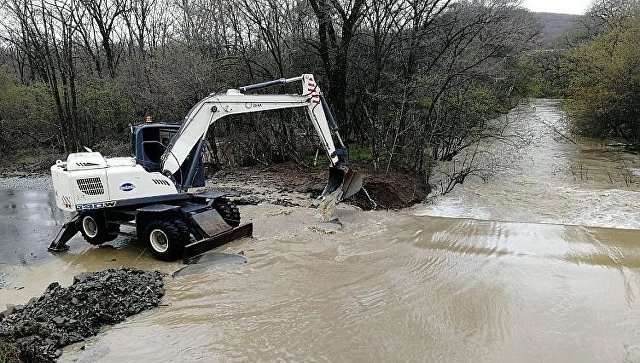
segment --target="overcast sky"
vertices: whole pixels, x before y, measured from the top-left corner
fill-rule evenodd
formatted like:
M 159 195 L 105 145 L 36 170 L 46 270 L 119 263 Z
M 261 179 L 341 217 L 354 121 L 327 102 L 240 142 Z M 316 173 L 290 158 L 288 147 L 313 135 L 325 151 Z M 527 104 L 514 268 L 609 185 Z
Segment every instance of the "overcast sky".
M 566 14 L 583 14 L 590 4 L 591 4 L 592 0 L 523 0 L 522 5 L 532 11 L 537 12 L 568 13 Z

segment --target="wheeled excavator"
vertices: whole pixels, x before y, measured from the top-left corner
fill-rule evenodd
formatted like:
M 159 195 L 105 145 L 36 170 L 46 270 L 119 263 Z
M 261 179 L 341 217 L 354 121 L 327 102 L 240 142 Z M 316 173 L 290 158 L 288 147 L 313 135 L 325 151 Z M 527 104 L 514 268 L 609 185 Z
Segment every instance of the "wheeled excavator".
M 135 157 L 104 158 L 99 152 L 82 152 L 69 154 L 66 161 L 58 160 L 51 168 L 56 204 L 60 209 L 76 213 L 62 228 L 49 247 L 53 251 L 68 250 L 67 242 L 79 232 L 89 244 L 99 245 L 117 238 L 121 225 L 135 226 L 138 240 L 144 241 L 156 259 L 171 261 L 182 257 L 185 261 L 235 239 L 252 236 L 253 228 L 252 223 L 241 225 L 239 209 L 224 193 L 215 191 L 193 192 L 197 187 L 205 186 L 202 160 L 208 128 L 220 118 L 230 115 L 291 108 L 305 108 L 329 160 L 329 180 L 320 197 L 331 195 L 339 201 L 354 195 L 362 188 L 363 177 L 349 167 L 348 150 L 341 137 L 329 107 L 311 73 L 296 77 L 265 82 L 232 89 L 220 94 L 212 93 L 193 106 L 181 124 L 144 124 L 132 128 L 132 146 Z M 301 81 L 303 91 L 299 94 L 247 94 L 247 92 L 288 84 Z

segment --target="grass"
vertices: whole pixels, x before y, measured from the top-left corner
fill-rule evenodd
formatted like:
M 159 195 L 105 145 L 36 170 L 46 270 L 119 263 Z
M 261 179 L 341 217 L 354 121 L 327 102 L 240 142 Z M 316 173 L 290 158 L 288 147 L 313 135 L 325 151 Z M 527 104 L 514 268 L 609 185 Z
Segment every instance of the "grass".
M 349 148 L 349 157 L 350 161 L 354 162 L 363 161 L 369 161 L 373 160 L 372 152 L 369 148 L 356 146 L 353 146 Z

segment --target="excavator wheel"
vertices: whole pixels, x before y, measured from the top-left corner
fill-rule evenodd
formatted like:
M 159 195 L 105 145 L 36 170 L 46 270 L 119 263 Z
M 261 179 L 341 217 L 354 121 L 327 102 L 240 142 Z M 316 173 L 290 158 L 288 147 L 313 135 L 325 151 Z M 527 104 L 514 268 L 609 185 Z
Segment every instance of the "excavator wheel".
M 145 228 L 144 237 L 154 257 L 163 261 L 173 261 L 182 257 L 185 246 L 190 243 L 191 236 L 188 228 L 183 220 L 176 218 L 175 219 L 155 220 L 151 221 Z
M 116 223 L 107 223 L 104 213 L 96 212 L 88 212 L 81 215 L 77 222 L 78 228 L 85 240 L 92 245 L 98 245 L 116 239 L 118 235 L 120 225 Z
M 236 227 L 240 225 L 240 213 L 238 207 L 232 202 L 225 198 L 217 198 L 213 204 L 214 209 L 221 215 L 224 221 L 232 227 Z

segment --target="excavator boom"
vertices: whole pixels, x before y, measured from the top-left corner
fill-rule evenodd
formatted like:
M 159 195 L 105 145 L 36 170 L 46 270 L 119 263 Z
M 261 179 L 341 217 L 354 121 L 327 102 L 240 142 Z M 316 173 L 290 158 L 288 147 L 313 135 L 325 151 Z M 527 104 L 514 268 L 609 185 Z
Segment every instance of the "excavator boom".
M 198 154 L 202 150 L 210 126 L 218 120 L 228 115 L 294 108 L 305 108 L 329 160 L 330 164 L 329 181 L 321 196 L 325 196 L 342 187 L 338 200 L 344 199 L 358 192 L 362 186 L 362 176 L 349 169 L 348 151 L 340 136 L 335 122 L 328 106 L 322 95 L 319 87 L 310 73 L 297 77 L 270 81 L 228 90 L 223 94 L 211 94 L 200 101 L 189 111 L 180 129 L 171 141 L 162 157 L 164 175 L 173 176 L 184 191 L 188 190 L 192 185 L 197 158 L 188 156 Z M 293 95 L 279 94 L 243 94 L 246 92 L 296 82 L 302 82 L 302 93 Z M 182 168 L 188 160 L 193 164 L 188 167 Z M 179 175 L 185 168 L 187 175 Z M 338 142 L 338 148 L 334 142 L 334 135 Z

